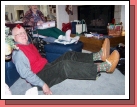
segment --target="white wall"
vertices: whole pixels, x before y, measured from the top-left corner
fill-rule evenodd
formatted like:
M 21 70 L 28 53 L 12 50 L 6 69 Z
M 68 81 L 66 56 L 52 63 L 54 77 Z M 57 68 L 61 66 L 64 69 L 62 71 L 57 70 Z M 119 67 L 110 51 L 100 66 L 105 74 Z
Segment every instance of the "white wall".
M 115 5 L 114 13 L 115 23 L 119 23 L 120 22 L 121 12 L 121 5 Z
M 77 7 L 79 7 L 77 5 L 73 5 L 72 7 L 73 11 L 73 15 L 69 15 L 69 21 L 77 20 L 78 18 L 78 11 Z
M 122 22 L 123 28 L 124 31 L 125 29 L 125 5 L 115 5 L 114 16 L 116 23 Z
M 123 26 L 123 30 L 125 30 L 125 5 L 122 5 L 121 8 L 121 20 L 119 21 L 121 21 Z
M 58 27 L 61 31 L 62 27 L 62 23 L 68 23 L 69 21 L 69 16 L 65 10 L 66 6 L 67 5 L 56 5 L 56 11 L 57 25 L 57 29 Z
M 40 8 L 41 11 L 44 15 L 45 16 L 49 15 L 48 14 L 48 5 L 41 5 Z

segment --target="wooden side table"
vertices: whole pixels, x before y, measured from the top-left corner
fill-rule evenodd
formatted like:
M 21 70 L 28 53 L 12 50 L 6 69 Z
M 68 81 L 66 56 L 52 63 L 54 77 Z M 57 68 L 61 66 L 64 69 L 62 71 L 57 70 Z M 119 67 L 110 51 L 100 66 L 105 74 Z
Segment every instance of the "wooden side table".
M 104 41 L 104 39 L 99 39 L 92 37 L 88 38 L 83 35 L 81 35 L 79 41 L 82 41 L 84 44 L 83 49 L 93 52 L 98 52 L 101 48 Z M 117 46 L 120 42 L 121 43 L 125 44 L 125 36 L 121 36 L 117 37 L 109 38 L 110 42 L 110 46 L 113 47 Z M 77 36 L 75 34 L 71 34 L 71 37 Z

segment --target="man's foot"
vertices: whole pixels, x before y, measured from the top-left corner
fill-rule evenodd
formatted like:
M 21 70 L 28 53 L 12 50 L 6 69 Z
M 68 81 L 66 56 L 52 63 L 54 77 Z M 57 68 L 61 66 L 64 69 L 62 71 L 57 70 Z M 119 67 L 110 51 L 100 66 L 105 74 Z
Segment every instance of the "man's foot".
M 105 38 L 104 43 L 102 45 L 102 49 L 101 47 L 102 51 L 102 53 L 101 60 L 103 61 L 107 61 L 105 60 L 109 57 L 110 53 L 110 42 L 108 38 Z
M 112 73 L 112 71 L 113 73 L 118 63 L 119 59 L 119 52 L 116 50 L 114 50 L 111 54 L 106 60 L 105 62 L 101 63 L 97 63 L 97 70 L 98 72 L 103 71 Z
M 102 59 L 102 52 L 103 54 L 102 48 L 99 52 L 93 53 L 93 61 L 102 60 L 101 57 Z
M 96 53 L 93 53 L 93 60 L 95 61 L 99 60 L 106 61 L 106 58 L 108 58 L 110 54 L 110 42 L 108 38 L 107 37 L 104 41 L 104 44 L 103 42 L 102 47 L 100 51 Z
M 104 71 L 105 72 L 109 70 L 111 66 L 111 63 L 105 62 L 101 62 L 103 63 L 94 63 L 97 64 L 97 71 L 99 72 L 102 71 L 100 72 Z
M 110 63 L 111 65 L 110 69 L 105 72 L 107 72 L 111 73 L 114 72 L 115 69 L 119 61 L 120 56 L 118 51 L 116 50 L 114 50 L 111 54 L 106 60 L 106 62 Z

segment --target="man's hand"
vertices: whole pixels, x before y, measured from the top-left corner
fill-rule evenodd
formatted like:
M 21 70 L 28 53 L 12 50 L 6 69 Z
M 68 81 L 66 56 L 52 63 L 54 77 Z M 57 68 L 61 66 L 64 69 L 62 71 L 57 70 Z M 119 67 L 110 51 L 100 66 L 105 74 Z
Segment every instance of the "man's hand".
M 52 95 L 52 93 L 50 89 L 47 84 L 44 84 L 42 88 L 43 88 L 43 90 L 44 94 L 48 95 Z

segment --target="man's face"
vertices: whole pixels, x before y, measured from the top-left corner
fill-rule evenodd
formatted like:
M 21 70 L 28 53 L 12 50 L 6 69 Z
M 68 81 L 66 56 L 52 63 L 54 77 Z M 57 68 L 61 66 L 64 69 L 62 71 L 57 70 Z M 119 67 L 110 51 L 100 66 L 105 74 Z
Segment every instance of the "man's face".
M 14 37 L 14 41 L 19 43 L 22 44 L 26 45 L 28 42 L 28 37 L 26 32 L 24 28 L 22 27 L 19 28 L 17 27 L 13 29 L 12 34 Z
M 31 5 L 30 7 L 33 12 L 36 12 L 38 10 L 38 6 L 36 5 Z

